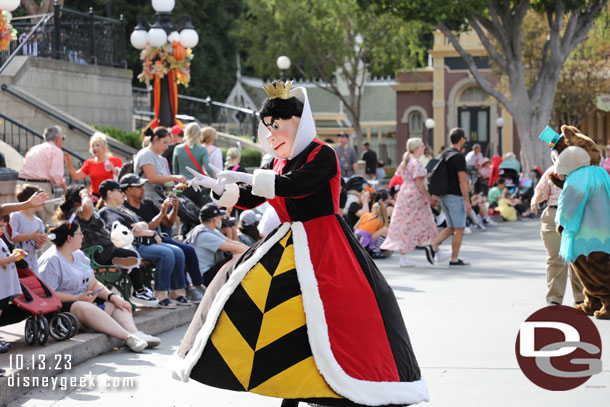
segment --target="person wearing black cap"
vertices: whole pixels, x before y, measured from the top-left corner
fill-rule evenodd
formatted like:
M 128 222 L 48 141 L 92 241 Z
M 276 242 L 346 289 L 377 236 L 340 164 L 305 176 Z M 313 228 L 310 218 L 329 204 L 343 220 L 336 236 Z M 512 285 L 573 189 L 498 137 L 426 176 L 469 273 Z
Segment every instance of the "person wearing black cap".
M 132 211 L 123 206 L 124 196 L 120 184 L 113 180 L 105 180 L 100 186 L 100 193 L 102 197 L 98 202 L 99 214 L 107 225 L 111 225 L 116 221 L 131 229 L 138 242 L 134 245 L 141 257 L 152 262 L 156 265 L 155 272 L 155 296 L 159 301 L 158 307 L 165 308 L 176 308 L 176 305 L 193 305 L 185 296 L 186 283 L 184 273 L 185 260 L 183 251 L 174 245 L 162 243 L 161 237 L 154 231 L 149 229 L 148 224 Z
M 144 198 L 144 184 L 148 181 L 139 177 L 135 174 L 131 173 L 123 176 L 120 180 L 120 184 L 126 199 L 123 206 L 132 211 L 148 223 L 149 230 L 156 230 L 162 225 L 171 230 L 178 216 L 178 209 L 180 202 L 177 196 L 165 199 L 162 204 L 159 210 L 152 201 Z M 205 290 L 199 266 L 196 252 L 192 246 L 174 240 L 169 237 L 162 236 L 162 242 L 179 247 L 183 251 L 185 258 L 185 271 L 191 278 L 192 285 L 187 288 L 187 296 L 194 303 L 199 303 Z
M 225 256 L 224 252 L 239 254 L 245 252 L 248 248 L 248 246 L 238 241 L 232 240 L 226 237 L 219 231 L 225 211 L 221 211 L 214 203 L 208 203 L 201 208 L 200 213 L 200 218 L 201 224 L 192 229 L 186 236 L 185 243 L 192 245 L 195 249 L 199 263 L 199 268 L 203 276 L 203 281 L 207 287 L 220 268 L 231 259 L 231 256 Z

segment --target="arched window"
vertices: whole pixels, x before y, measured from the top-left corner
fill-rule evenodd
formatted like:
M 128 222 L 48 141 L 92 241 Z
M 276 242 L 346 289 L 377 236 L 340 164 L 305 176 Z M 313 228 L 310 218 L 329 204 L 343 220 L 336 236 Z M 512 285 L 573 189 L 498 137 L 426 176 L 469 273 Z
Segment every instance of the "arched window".
M 409 132 L 409 137 L 423 138 L 424 130 L 423 118 L 421 112 L 417 111 L 414 111 L 409 114 L 408 120 Z
M 487 94 L 478 86 L 471 86 L 463 91 L 460 95 L 459 100 L 460 104 L 461 103 L 484 102 L 487 98 Z

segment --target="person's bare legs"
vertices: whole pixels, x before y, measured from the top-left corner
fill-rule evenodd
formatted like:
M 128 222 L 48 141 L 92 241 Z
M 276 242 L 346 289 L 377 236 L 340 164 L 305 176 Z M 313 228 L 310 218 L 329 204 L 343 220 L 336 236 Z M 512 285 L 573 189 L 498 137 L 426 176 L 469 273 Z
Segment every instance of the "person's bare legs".
M 95 331 L 105 333 L 109 335 L 120 339 L 126 341 L 129 334 L 129 332 L 125 329 L 107 313 L 103 311 L 95 305 L 84 301 L 75 301 L 70 308 L 70 312 L 75 315 L 78 320 Z
M 447 228 L 443 230 L 432 244 L 433 249 L 437 252 L 439 251 L 439 247 L 443 242 L 445 240 L 450 236 L 453 234 L 455 229 L 451 228 Z
M 458 260 L 459 251 L 462 243 L 464 228 L 456 228 L 453 235 L 452 242 L 452 252 L 451 261 L 454 262 Z
M 133 320 L 132 313 L 123 309 L 119 309 L 113 304 L 107 301 L 105 304 L 105 312 L 109 315 L 122 327 L 129 333 L 134 333 L 138 331 Z

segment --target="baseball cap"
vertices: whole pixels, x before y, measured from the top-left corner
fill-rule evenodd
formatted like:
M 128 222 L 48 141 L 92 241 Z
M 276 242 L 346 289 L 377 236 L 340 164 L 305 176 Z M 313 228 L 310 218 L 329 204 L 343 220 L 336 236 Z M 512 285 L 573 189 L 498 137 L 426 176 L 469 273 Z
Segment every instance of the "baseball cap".
M 99 192 L 102 197 L 105 197 L 108 191 L 115 190 L 121 190 L 121 187 L 119 183 L 111 179 L 107 179 L 100 184 L 99 188 Z
M 182 127 L 178 125 L 174 125 L 171 129 L 171 135 L 183 135 L 183 131 Z
M 218 216 L 223 216 L 226 212 L 222 210 L 221 210 L 213 203 L 208 203 L 201 208 L 199 215 L 202 222 L 212 219 Z
M 143 185 L 148 181 L 147 179 L 143 179 L 137 176 L 137 175 L 133 173 L 129 173 L 120 178 L 120 186 L 122 189 L 126 189 L 129 187 L 139 187 Z
M 343 132 L 341 134 L 340 132 L 338 136 L 341 137 L 349 137 L 347 133 Z
M 251 210 L 245 210 L 240 214 L 239 219 L 240 223 L 245 226 L 253 225 L 261 220 L 262 216 L 258 214 Z

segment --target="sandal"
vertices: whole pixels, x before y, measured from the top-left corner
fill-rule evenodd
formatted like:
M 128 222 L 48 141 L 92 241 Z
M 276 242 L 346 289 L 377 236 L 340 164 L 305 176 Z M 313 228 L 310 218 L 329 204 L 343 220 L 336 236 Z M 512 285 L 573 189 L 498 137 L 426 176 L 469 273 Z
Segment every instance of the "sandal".
M 184 296 L 185 295 L 181 295 L 171 300 L 174 301 L 177 305 L 186 306 L 191 306 L 192 304 L 193 303 Z
M 169 298 L 165 298 L 165 299 L 159 301 L 155 308 L 159 308 L 172 309 L 176 308 L 176 303 L 172 302 Z

